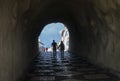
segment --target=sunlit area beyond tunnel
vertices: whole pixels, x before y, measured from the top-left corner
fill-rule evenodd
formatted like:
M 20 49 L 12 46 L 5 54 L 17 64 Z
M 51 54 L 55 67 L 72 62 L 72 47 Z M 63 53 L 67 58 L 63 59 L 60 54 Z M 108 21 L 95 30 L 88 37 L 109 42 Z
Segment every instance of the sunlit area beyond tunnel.
M 39 38 L 38 36 L 39 50 L 40 52 L 51 51 L 52 51 L 52 45 L 51 45 L 54 39 L 57 44 L 57 48 L 59 46 L 61 41 L 63 41 L 63 42 L 65 46 L 65 51 L 68 51 L 69 49 L 69 32 L 67 28 L 66 26 L 65 28 L 65 25 L 61 23 L 53 23 L 49 24 L 45 26 L 40 34 Z M 56 50 L 59 51 L 59 48 Z

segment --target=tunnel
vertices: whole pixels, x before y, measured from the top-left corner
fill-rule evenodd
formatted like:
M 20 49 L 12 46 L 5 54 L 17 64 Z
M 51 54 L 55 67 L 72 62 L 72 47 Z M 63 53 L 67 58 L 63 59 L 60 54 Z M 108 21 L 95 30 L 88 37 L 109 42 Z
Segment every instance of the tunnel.
M 68 28 L 70 36 L 69 51 L 83 57 L 87 59 L 92 63 L 105 68 L 116 75 L 119 76 L 120 70 L 120 32 L 120 1 L 118 0 L 0 0 L 0 81 L 16 81 L 20 80 L 27 71 L 27 69 L 31 63 L 34 58 L 39 54 L 38 45 L 38 37 L 42 30 L 43 30 L 44 26 L 50 23 L 62 22 Z

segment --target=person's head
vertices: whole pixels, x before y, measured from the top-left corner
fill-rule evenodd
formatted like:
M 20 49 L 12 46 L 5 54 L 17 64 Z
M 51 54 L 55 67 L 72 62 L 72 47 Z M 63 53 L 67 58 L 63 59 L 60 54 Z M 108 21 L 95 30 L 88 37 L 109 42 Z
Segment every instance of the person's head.
M 55 42 L 55 40 L 52 41 Z

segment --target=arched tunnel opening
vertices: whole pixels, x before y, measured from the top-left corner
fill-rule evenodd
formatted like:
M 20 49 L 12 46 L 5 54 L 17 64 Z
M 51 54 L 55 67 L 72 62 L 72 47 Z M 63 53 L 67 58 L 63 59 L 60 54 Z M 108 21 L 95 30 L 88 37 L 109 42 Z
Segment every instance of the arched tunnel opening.
M 51 23 L 45 26 L 40 33 L 39 37 L 38 38 L 39 51 L 43 53 L 44 52 L 50 51 L 48 52 L 52 51 L 52 47 L 51 44 L 53 41 L 54 39 L 57 44 L 57 51 L 61 50 L 59 48 L 59 46 L 61 41 L 63 41 L 63 43 L 65 47 L 65 51 L 68 51 L 69 49 L 69 32 L 67 28 L 63 23 L 59 22 L 55 23 Z
M 120 64 L 119 60 L 120 56 L 120 26 L 120 11 L 120 1 L 118 0 L 85 0 L 56 0 L 21 0 L 23 1 L 17 0 L 3 0 L 5 1 L 0 1 L 0 81 L 16 81 L 21 78 L 21 77 L 26 71 L 32 60 L 39 54 L 38 45 L 38 38 L 40 33 L 45 25 L 49 23 L 56 22 L 63 22 L 67 28 L 68 28 L 70 37 L 69 40 L 70 45 L 69 46 L 69 51 L 73 53 L 83 57 L 87 59 L 92 63 L 108 69 L 113 73 L 119 75 L 120 69 Z

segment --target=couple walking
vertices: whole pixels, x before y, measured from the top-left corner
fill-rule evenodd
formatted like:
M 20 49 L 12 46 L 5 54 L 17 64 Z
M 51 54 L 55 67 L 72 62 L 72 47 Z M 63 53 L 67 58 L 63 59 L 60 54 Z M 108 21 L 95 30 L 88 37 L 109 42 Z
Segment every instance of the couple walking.
M 65 47 L 63 41 L 61 41 L 60 45 L 57 47 L 60 48 L 61 53 L 63 56 Z M 52 43 L 53 50 L 53 54 L 56 54 L 57 44 L 54 39 Z

